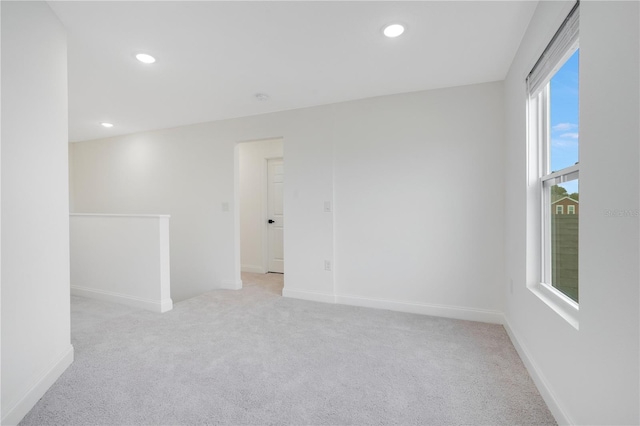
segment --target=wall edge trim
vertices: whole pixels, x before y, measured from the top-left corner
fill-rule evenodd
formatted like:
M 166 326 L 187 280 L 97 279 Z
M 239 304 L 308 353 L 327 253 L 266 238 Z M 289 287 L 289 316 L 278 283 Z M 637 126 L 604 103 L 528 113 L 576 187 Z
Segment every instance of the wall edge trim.
M 574 425 L 576 424 L 567 413 L 551 388 L 546 378 L 534 360 L 529 351 L 518 338 L 517 334 L 511 326 L 505 315 L 503 325 L 507 334 L 524 364 L 528 372 L 549 409 L 559 425 Z
M 335 296 L 332 294 L 293 289 L 287 288 L 285 284 L 285 286 L 282 293 L 283 297 L 312 301 L 326 303 L 335 303 Z
M 502 324 L 504 317 L 500 311 L 454 306 L 400 301 L 396 301 L 387 299 L 371 298 L 353 295 L 335 294 L 336 303 L 348 305 L 388 310 L 425 315 L 487 323 Z
M 242 280 L 223 280 L 222 282 L 221 280 L 221 285 L 218 289 L 240 290 L 242 289 L 243 284 Z
M 385 299 L 368 298 L 354 295 L 334 294 L 316 292 L 287 288 L 286 285 L 283 291 L 283 297 L 293 298 L 326 303 L 331 303 L 362 307 L 395 311 L 448 318 L 481 322 L 499 324 L 503 324 L 504 317 L 502 312 L 490 310 L 452 306 L 419 303 L 396 301 Z
M 72 295 L 113 302 L 122 304 L 137 308 L 148 310 L 159 313 L 167 312 L 173 308 L 173 302 L 171 298 L 156 300 L 146 299 L 119 293 L 95 289 L 88 288 L 80 286 L 72 285 L 71 290 Z
M 70 344 L 54 361 L 48 368 L 36 375 L 36 379 L 7 411 L 7 413 L 2 417 L 1 424 L 5 426 L 10 426 L 17 425 L 29 412 L 42 397 L 72 363 L 74 359 L 74 347 Z

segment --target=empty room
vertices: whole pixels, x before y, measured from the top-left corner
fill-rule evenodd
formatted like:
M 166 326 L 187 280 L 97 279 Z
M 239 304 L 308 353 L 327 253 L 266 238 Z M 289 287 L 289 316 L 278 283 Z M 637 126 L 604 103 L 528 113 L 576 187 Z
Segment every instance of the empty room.
M 2 425 L 371 425 L 511 425 L 515 424 L 640 425 L 640 3 L 629 1 L 1 1 L 1 263 L 0 417 Z

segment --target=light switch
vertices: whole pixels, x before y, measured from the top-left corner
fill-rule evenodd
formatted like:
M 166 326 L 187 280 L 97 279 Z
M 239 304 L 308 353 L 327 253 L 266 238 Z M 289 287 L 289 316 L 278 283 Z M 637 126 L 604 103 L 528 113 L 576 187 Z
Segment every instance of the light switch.
M 325 201 L 324 204 L 324 212 L 328 212 L 327 213 L 332 211 L 332 208 L 331 201 Z
M 229 210 L 229 204 L 228 202 L 224 202 L 221 204 L 221 208 L 223 212 L 228 212 Z

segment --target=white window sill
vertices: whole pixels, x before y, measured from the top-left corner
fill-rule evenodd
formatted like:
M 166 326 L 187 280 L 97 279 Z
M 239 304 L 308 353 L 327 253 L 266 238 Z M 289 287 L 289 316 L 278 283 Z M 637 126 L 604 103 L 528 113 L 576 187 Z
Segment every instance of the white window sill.
M 577 330 L 579 330 L 579 305 L 574 301 L 556 289 L 544 283 L 540 283 L 529 286 L 529 290 L 548 306 L 564 319 Z

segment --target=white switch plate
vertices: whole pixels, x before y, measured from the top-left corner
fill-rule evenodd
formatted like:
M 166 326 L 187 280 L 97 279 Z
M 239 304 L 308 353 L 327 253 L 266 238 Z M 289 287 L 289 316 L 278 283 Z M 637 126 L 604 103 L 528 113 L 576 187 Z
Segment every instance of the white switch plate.
M 221 208 L 223 212 L 228 212 L 229 210 L 229 204 L 228 202 L 224 202 L 221 204 Z
M 331 271 L 331 261 L 329 260 L 325 260 L 324 263 L 324 267 L 325 271 Z
M 332 208 L 331 201 L 325 201 L 324 204 L 324 212 L 331 212 L 332 210 Z

